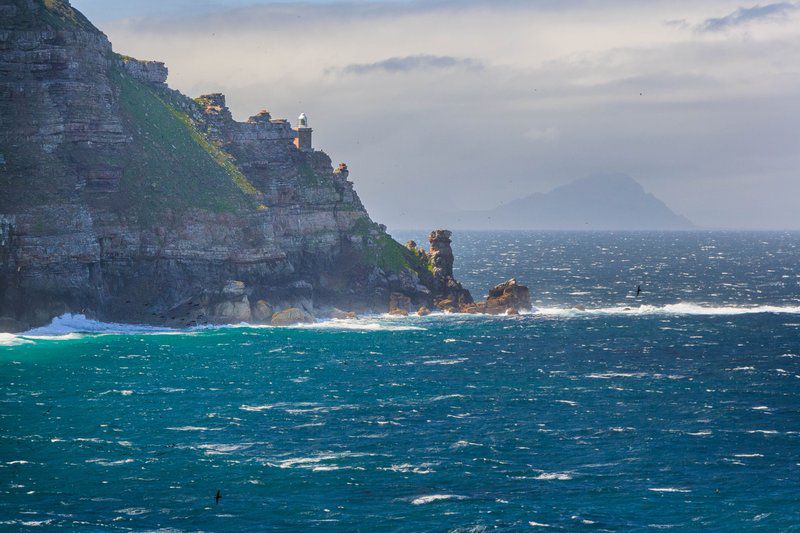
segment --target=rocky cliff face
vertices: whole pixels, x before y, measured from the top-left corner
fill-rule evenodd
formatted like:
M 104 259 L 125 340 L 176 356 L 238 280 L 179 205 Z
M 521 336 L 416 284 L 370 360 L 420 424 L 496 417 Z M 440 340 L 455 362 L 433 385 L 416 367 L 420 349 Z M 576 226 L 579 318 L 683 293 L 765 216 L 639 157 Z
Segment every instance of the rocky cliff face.
M 0 330 L 25 330 L 66 312 L 81 312 L 100 319 L 185 326 L 198 323 L 264 320 L 267 314 L 294 307 L 310 313 L 330 305 L 353 310 L 386 310 L 391 293 L 403 294 L 415 305 L 431 305 L 443 296 L 464 303 L 468 295 L 452 277 L 452 256 L 432 241 L 433 272 L 425 254 L 401 246 L 371 220 L 348 179 L 347 165 L 333 166 L 323 151 L 299 151 L 294 144 L 296 133 L 288 123 L 262 111 L 245 122 L 235 122 L 220 93 L 191 99 L 166 86 L 167 68 L 160 62 L 146 62 L 115 54 L 107 38 L 65 0 L 0 0 Z

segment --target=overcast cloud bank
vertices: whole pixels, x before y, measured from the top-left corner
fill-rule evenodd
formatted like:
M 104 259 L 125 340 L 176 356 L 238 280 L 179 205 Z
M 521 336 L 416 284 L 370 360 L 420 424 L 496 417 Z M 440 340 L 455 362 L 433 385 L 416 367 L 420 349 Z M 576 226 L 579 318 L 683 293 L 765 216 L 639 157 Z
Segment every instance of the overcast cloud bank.
M 490 1 L 267 3 L 246 7 L 225 8 L 204 4 L 204 11 L 164 12 L 143 9 L 144 17 L 114 19 L 112 7 L 118 0 L 104 0 L 102 26 L 118 50 L 141 58 L 167 61 L 172 85 L 190 95 L 223 90 L 235 114 L 241 119 L 268 105 L 274 116 L 294 118 L 303 110 L 310 116 L 317 146 L 349 164 L 356 187 L 375 218 L 395 227 L 413 227 L 414 212 L 441 206 L 451 211 L 487 208 L 600 171 L 634 174 L 644 186 L 702 227 L 800 228 L 795 198 L 800 197 L 800 11 L 797 3 L 747 4 L 725 1 L 678 2 Z M 73 1 L 91 15 L 92 0 Z

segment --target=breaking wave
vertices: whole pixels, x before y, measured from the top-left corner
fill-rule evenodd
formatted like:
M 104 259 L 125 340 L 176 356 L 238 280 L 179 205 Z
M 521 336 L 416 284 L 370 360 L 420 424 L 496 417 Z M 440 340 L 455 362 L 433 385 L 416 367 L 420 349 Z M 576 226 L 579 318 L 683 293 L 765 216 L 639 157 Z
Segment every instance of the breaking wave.
M 753 306 L 720 306 L 691 303 L 676 303 L 661 306 L 643 305 L 637 307 L 625 306 L 618 306 L 587 309 L 547 307 L 537 308 L 529 313 L 534 315 L 553 316 L 577 316 L 610 315 L 647 316 L 660 315 L 669 315 L 673 316 L 682 315 L 712 316 L 757 314 L 767 313 L 774 314 L 800 314 L 800 306 L 773 306 L 769 305 Z
M 258 329 L 271 329 L 282 328 L 339 331 L 381 332 L 388 331 L 424 331 L 432 322 L 466 317 L 479 319 L 483 316 L 436 313 L 427 317 L 390 318 L 385 315 L 376 315 L 353 319 L 337 319 L 323 320 L 313 323 L 281 327 L 243 323 L 228 325 L 207 325 L 184 329 L 97 321 L 80 314 L 66 314 L 56 318 L 48 325 L 19 334 L 0 333 L 0 346 L 16 346 L 38 340 L 70 340 L 79 339 L 86 335 L 103 335 L 186 334 L 212 330 L 247 328 Z M 728 316 L 758 314 L 800 314 L 800 306 L 783 306 L 763 305 L 757 306 L 735 305 L 722 306 L 684 302 L 660 306 L 642 305 L 637 307 L 619 306 L 592 308 L 542 307 L 523 313 L 522 317 L 490 317 L 494 319 L 517 320 L 527 317 L 581 318 L 597 316 Z

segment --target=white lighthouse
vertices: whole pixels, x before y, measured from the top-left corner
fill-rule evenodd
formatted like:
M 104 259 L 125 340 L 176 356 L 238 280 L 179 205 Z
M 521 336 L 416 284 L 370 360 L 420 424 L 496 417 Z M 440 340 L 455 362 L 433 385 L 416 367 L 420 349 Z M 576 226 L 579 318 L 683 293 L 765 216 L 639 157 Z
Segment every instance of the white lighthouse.
M 312 142 L 312 134 L 313 130 L 308 126 L 308 119 L 305 113 L 301 113 L 298 119 L 298 126 L 296 129 L 297 135 L 295 139 L 295 144 L 298 149 L 304 152 L 309 152 L 313 151 Z

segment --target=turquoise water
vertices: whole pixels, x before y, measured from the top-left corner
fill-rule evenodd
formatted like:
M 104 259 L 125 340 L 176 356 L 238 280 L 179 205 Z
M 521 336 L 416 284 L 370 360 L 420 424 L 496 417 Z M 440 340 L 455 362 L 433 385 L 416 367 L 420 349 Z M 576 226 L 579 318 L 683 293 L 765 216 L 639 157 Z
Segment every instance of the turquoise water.
M 455 237 L 458 276 L 478 294 L 512 273 L 532 288 L 539 312 L 517 317 L 435 316 L 409 319 L 377 317 L 294 328 L 233 328 L 162 332 L 65 317 L 48 329 L 0 339 L 0 520 L 6 530 L 27 526 L 99 529 L 441 531 L 551 527 L 571 530 L 686 529 L 800 530 L 800 234 L 511 234 L 470 233 Z M 630 294 L 640 282 L 645 292 L 638 301 Z M 586 313 L 569 309 L 577 302 L 587 306 Z

